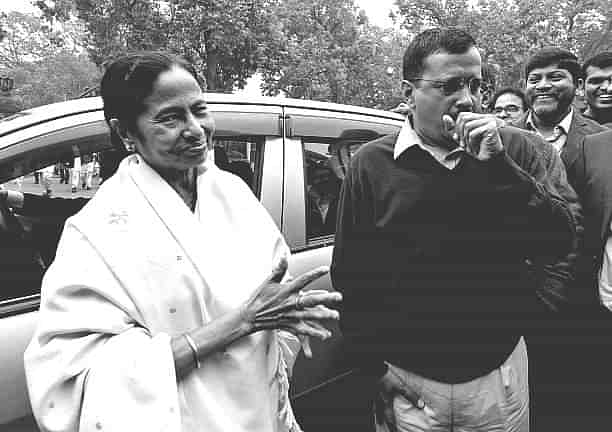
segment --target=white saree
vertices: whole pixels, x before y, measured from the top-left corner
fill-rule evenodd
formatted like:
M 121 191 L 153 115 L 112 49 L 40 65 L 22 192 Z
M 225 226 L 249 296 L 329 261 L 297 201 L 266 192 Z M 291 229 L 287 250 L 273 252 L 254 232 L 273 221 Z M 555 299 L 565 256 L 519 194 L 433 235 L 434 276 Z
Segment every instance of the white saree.
M 299 344 L 296 339 L 271 331 L 259 332 L 239 340 L 225 350 L 203 359 L 202 366 L 177 383 L 169 338 L 198 327 L 241 305 L 270 273 L 281 255 L 288 254 L 288 248 L 273 221 L 241 179 L 220 170 L 209 160 L 198 170 L 196 211 L 191 212 L 176 192 L 137 155 L 125 159 L 114 176 L 104 183 L 86 207 L 66 222 L 56 258 L 44 277 L 38 328 L 25 354 L 25 366 L 29 393 L 34 414 L 42 431 L 132 431 L 281 432 L 299 430 L 288 402 L 286 364 L 292 364 Z

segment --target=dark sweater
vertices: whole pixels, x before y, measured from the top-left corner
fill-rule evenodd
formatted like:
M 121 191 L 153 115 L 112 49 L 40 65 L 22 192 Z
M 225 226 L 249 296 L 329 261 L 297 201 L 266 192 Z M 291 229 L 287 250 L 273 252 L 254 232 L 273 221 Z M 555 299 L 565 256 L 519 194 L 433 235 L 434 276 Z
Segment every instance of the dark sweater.
M 350 356 L 363 371 L 376 375 L 382 373 L 384 360 L 434 380 L 451 383 L 464 382 L 486 374 L 503 363 L 538 312 L 534 286 L 526 275 L 526 260 L 567 253 L 574 237 L 573 224 L 567 208 L 515 164 L 505 152 L 484 163 L 466 154 L 454 170 L 445 169 L 427 153 L 415 146 L 404 152 L 396 162 L 393 158 L 393 147 L 397 136 L 389 136 L 365 145 L 352 160 L 341 192 L 332 270 L 333 284 L 344 296 L 341 318 L 342 329 L 349 345 Z M 534 147 L 511 132 L 503 132 L 512 142 L 513 159 L 524 165 L 542 165 Z

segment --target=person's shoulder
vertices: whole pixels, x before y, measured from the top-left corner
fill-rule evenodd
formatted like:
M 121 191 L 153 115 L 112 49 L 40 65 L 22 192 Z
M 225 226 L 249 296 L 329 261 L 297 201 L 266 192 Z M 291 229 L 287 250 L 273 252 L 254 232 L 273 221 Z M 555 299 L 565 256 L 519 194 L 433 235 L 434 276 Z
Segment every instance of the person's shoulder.
M 585 134 L 592 134 L 604 131 L 608 129 L 607 127 L 590 118 L 586 117 L 578 111 L 574 111 L 574 121 L 577 127 L 581 129 Z
M 587 135 L 584 139 L 585 144 L 590 145 L 609 146 L 612 152 L 612 129 L 607 129 L 594 134 Z
M 351 158 L 351 164 L 362 164 L 372 160 L 374 160 L 386 154 L 393 153 L 394 146 L 397 139 L 398 134 L 386 135 L 363 144 Z

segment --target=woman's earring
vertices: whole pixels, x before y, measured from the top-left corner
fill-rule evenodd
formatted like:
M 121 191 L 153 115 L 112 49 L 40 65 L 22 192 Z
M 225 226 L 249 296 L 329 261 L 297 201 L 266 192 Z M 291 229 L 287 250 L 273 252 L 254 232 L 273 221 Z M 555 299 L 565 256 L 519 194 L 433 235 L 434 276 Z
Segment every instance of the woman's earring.
M 126 151 L 130 152 L 130 153 L 134 152 L 134 143 L 130 140 L 125 140 L 124 144 L 125 146 Z

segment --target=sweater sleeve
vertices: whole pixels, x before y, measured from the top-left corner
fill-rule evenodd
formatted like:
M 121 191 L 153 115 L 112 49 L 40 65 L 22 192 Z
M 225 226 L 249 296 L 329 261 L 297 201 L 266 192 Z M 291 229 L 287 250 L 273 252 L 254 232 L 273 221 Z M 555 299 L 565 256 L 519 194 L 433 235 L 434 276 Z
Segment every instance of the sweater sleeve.
M 371 296 L 373 291 L 370 285 L 377 279 L 375 270 L 372 265 L 372 259 L 367 257 L 367 252 L 371 246 L 370 242 L 375 240 L 368 232 L 362 219 L 367 216 L 360 212 L 359 208 L 369 209 L 369 204 L 362 202 L 363 197 L 353 170 L 349 169 L 343 183 L 340 193 L 334 250 L 331 268 L 331 277 L 334 288 L 343 294 L 340 323 L 350 360 L 364 374 L 376 378 L 385 374 L 387 368 L 381 352 L 371 348 L 375 336 L 372 324 L 373 318 L 367 315 L 376 308 L 371 307 L 371 302 L 375 300 Z
M 534 145 L 526 140 L 524 136 L 515 136 L 512 145 L 505 145 L 506 151 L 492 159 L 489 163 L 499 188 L 514 188 L 520 192 L 514 195 L 518 204 L 527 200 L 526 215 L 530 222 L 532 237 L 530 244 L 529 258 L 533 260 L 540 260 L 549 261 L 563 257 L 570 253 L 577 242 L 577 228 L 578 223 L 569 205 L 559 194 L 551 184 L 551 180 L 542 156 L 536 149 Z
M 583 224 L 582 209 L 576 193 L 569 183 L 563 163 L 557 152 L 552 148 L 550 159 L 547 164 L 546 175 L 555 191 L 564 199 L 575 221 L 576 235 L 570 251 L 563 257 L 543 262 L 537 269 L 541 272 L 537 289 L 537 294 L 542 303 L 546 305 L 548 310 L 555 311 L 561 311 L 569 306 L 569 296 L 570 286 L 575 279 L 578 249 L 583 235 Z

